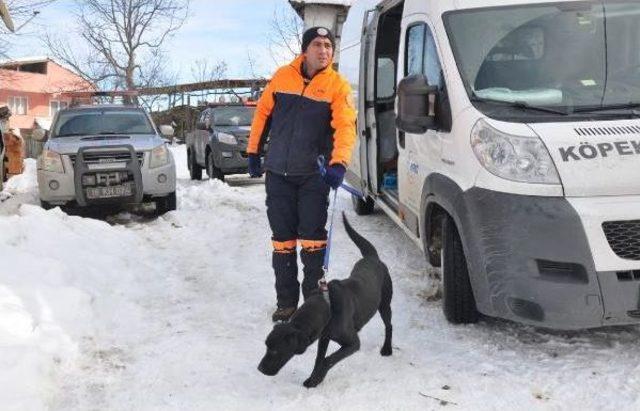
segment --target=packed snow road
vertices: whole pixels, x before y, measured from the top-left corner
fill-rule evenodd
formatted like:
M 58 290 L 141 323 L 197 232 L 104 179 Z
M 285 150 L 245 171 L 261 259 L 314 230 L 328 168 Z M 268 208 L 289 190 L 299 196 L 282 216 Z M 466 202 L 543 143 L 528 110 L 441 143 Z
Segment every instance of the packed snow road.
M 361 350 L 332 369 L 323 384 L 311 391 L 302 387 L 312 368 L 316 346 L 294 359 L 275 377 L 266 377 L 255 369 L 264 351 L 264 338 L 271 329 L 270 316 L 275 300 L 270 262 L 270 235 L 265 214 L 264 185 L 238 176 L 226 184 L 215 181 L 190 182 L 186 173 L 185 147 L 173 147 L 179 170 L 178 210 L 157 219 L 123 213 L 100 220 L 66 215 L 59 208 L 47 212 L 38 207 L 34 162 L 29 160 L 26 174 L 10 180 L 0 198 L 0 408 L 4 410 L 267 410 L 452 409 L 471 410 L 594 409 L 640 410 L 640 331 L 633 327 L 567 333 L 550 333 L 498 320 L 485 320 L 473 326 L 451 326 L 444 321 L 439 302 L 427 299 L 431 285 L 422 253 L 382 213 L 360 218 L 352 214 L 348 196 L 341 194 L 337 208 L 346 210 L 355 228 L 376 246 L 394 279 L 393 322 L 394 328 L 393 357 L 379 356 L 384 334 L 381 320 L 377 316 L 361 331 Z M 356 247 L 347 237 L 340 223 L 336 225 L 331 277 L 346 277 L 359 255 Z

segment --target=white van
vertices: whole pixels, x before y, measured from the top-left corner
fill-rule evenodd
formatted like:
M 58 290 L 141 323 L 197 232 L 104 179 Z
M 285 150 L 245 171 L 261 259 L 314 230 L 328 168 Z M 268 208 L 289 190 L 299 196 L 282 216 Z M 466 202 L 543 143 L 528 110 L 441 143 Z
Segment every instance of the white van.
M 442 266 L 444 316 L 453 323 L 475 323 L 480 313 L 549 328 L 570 329 L 640 323 L 640 2 L 625 1 L 425 0 L 360 1 L 353 5 L 342 34 L 340 70 L 350 80 L 358 97 L 358 143 L 346 180 L 365 194 L 366 200 L 353 199 L 358 214 L 370 213 L 376 203 L 423 248 L 431 265 Z

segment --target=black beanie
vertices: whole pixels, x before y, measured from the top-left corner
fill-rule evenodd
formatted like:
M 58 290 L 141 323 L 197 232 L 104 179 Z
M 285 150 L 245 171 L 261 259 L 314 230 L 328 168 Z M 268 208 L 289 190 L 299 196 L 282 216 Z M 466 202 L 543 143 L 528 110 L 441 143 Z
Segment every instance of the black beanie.
M 312 27 L 305 31 L 302 38 L 302 52 L 304 53 L 309 45 L 315 38 L 319 37 L 323 37 L 329 39 L 334 49 L 335 49 L 335 39 L 333 35 L 330 30 L 324 27 Z

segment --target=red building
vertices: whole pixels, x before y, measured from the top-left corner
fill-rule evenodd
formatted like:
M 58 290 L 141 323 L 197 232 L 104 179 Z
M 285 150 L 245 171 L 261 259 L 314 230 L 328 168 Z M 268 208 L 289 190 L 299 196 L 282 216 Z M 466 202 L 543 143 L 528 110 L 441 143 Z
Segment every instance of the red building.
M 0 105 L 5 104 L 10 108 L 12 115 L 9 121 L 9 126 L 24 137 L 29 136 L 32 129 L 36 127 L 49 128 L 53 117 L 58 110 L 67 106 L 70 102 L 70 98 L 63 96 L 63 92 L 95 90 L 95 86 L 72 71 L 64 67 L 47 57 L 36 57 L 32 58 L 24 58 L 0 63 Z

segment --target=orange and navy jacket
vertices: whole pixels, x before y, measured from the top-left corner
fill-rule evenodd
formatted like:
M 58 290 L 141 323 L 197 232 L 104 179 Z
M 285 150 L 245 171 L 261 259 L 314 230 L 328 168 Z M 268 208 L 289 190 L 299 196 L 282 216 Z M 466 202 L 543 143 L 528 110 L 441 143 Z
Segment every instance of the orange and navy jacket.
M 258 102 L 252 125 L 247 151 L 250 154 L 258 154 L 268 135 L 269 142 L 264 164 L 265 169 L 281 175 L 310 175 L 318 172 L 318 155 L 324 155 L 330 165 L 340 163 L 346 167 L 350 161 L 356 135 L 355 128 L 356 111 L 354 106 L 351 88 L 348 82 L 330 66 L 316 74 L 310 81 L 302 75 L 302 64 L 305 58 L 301 55 L 290 64 L 277 70 Z

